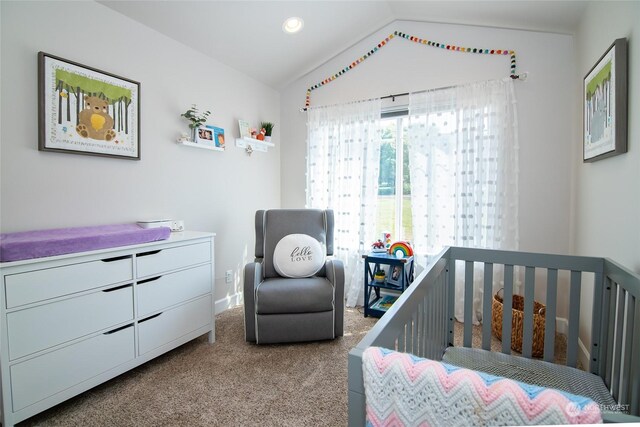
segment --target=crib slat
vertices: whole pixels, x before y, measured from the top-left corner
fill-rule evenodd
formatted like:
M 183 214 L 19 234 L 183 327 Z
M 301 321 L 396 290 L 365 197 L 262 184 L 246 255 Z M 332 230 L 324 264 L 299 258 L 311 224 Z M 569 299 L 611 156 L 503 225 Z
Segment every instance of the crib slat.
M 415 348 L 416 353 L 415 354 L 421 357 L 425 357 L 424 353 L 423 344 L 425 333 L 423 319 L 423 314 L 426 307 L 426 301 L 423 299 L 422 303 L 420 304 L 416 313 L 417 319 L 417 326 L 416 330 L 417 338 Z
M 554 353 L 556 324 L 557 283 L 558 273 L 558 269 L 548 269 L 547 278 L 547 299 L 545 321 L 544 355 L 544 360 L 548 362 L 554 362 Z
M 414 354 L 419 355 L 417 356 L 424 357 L 420 351 L 420 337 L 422 332 L 421 329 L 421 313 L 423 309 L 423 305 L 420 305 L 414 314 L 414 333 L 413 344 Z
M 482 329 L 482 349 L 490 351 L 491 349 L 491 327 L 492 311 L 493 289 L 493 263 L 484 263 L 484 272 L 483 295 L 483 306 Z
M 405 352 L 412 353 L 413 353 L 413 338 L 414 318 L 414 314 L 416 313 L 412 313 L 411 318 L 407 321 L 406 326 L 406 339 Z
M 617 402 L 619 398 L 619 389 L 621 369 L 622 356 L 621 352 L 622 348 L 622 335 L 625 293 L 624 289 L 616 283 L 616 287 L 617 289 L 615 325 L 615 335 L 613 351 L 613 364 L 611 386 L 612 395 Z
M 405 326 L 405 349 L 404 351 L 409 353 L 413 353 L 412 339 L 413 335 L 412 330 L 413 322 L 412 317 L 413 319 L 413 313 L 412 313 L 410 318 L 406 321 Z
M 624 344 L 625 350 L 623 355 L 620 391 L 620 404 L 630 404 L 629 395 L 629 388 L 631 377 L 631 348 L 633 337 L 632 333 L 633 329 L 635 313 L 635 298 L 629 293 L 627 293 L 626 314 L 626 319 L 624 333 Z
M 603 282 L 603 273 L 596 273 L 594 279 L 593 306 L 592 327 L 591 325 L 592 334 L 591 357 L 589 369 L 591 373 L 601 376 L 604 371 L 604 367 L 606 362 L 606 358 L 601 350 L 602 344 L 606 342 L 606 336 L 608 317 L 608 299 L 609 293 L 604 289 Z
M 438 332 L 439 341 L 437 343 L 438 348 L 443 348 L 447 346 L 448 334 L 447 314 L 446 305 L 448 303 L 447 296 L 447 287 L 446 278 L 442 278 L 443 283 L 439 287 L 439 295 L 438 300 L 440 301 L 438 309 L 438 314 L 437 318 L 435 322 Z
M 532 354 L 533 332 L 533 317 L 535 280 L 535 267 L 526 267 L 525 272 L 524 310 L 523 334 L 522 355 L 527 358 L 531 358 Z
M 440 295 L 439 299 L 441 302 L 440 307 L 439 305 L 440 312 L 438 320 L 439 330 L 438 328 L 440 339 L 439 344 L 443 350 L 447 347 L 447 341 L 448 337 L 447 332 L 447 312 L 446 305 L 448 301 L 447 298 L 447 284 L 445 279 L 443 279 L 443 282 L 440 288 Z
M 581 285 L 581 279 L 582 275 L 580 271 L 571 271 L 570 294 L 569 298 L 570 306 L 567 345 L 567 366 L 576 367 L 577 363 L 578 335 L 579 329 L 579 320 Z
M 442 274 L 438 279 L 436 289 L 434 301 L 434 309 L 429 320 L 434 329 L 434 333 L 430 336 L 434 337 L 434 342 L 429 344 L 433 346 L 433 352 L 437 352 L 439 347 L 443 345 L 443 341 L 446 324 L 443 322 L 442 318 L 444 315 L 444 307 L 446 303 L 444 299 L 444 294 L 446 282 L 445 278 Z M 435 358 L 435 354 L 432 354 L 430 358 Z
M 433 319 L 435 318 L 438 307 L 437 301 L 431 298 L 430 297 L 429 310 L 424 312 L 425 329 L 429 330 L 427 337 L 424 342 L 425 349 L 425 353 L 427 357 L 432 358 L 432 354 L 434 345 L 433 338 L 441 333 L 439 332 L 435 324 Z
M 419 336 L 419 350 L 422 357 L 429 357 L 426 354 L 425 344 L 425 340 L 429 333 L 428 328 L 428 324 L 426 323 L 424 318 L 425 314 L 429 309 L 429 305 L 427 299 L 428 295 L 424 295 L 421 307 L 422 307 L 419 313 L 419 323 L 420 327 Z
M 636 415 L 640 414 L 640 364 L 636 362 L 631 365 L 631 375 L 630 394 L 629 399 L 631 403 L 630 413 Z M 640 336 L 638 326 L 634 324 L 634 329 L 632 332 L 633 339 L 631 356 L 631 360 L 636 361 L 640 360 Z M 636 301 L 635 305 L 636 309 L 635 314 L 635 319 L 640 319 L 640 305 Z
M 448 341 L 448 346 L 454 346 L 454 324 L 455 302 L 455 288 L 456 264 L 455 260 L 451 259 L 450 258 L 447 272 L 449 276 L 448 281 L 446 288 L 448 309 L 447 310 Z
M 512 318 L 512 307 L 513 285 L 513 265 L 504 265 L 504 288 L 502 334 L 502 352 L 505 354 L 510 354 L 511 352 Z
M 617 284 L 607 277 L 608 286 L 609 302 L 608 312 L 607 331 L 608 338 L 607 339 L 606 355 L 605 384 L 611 391 L 612 387 L 612 372 L 614 359 L 615 323 L 616 310 L 617 292 Z
M 422 313 L 422 320 L 424 324 L 424 329 L 429 331 L 429 333 L 423 337 L 422 344 L 424 354 L 428 359 L 433 359 L 432 354 L 433 349 L 438 341 L 437 338 L 440 335 L 435 321 L 433 320 L 437 317 L 438 305 L 438 298 L 434 295 L 430 296 L 426 296 L 430 301 L 429 305 L 425 304 L 425 308 L 424 313 Z M 437 294 L 440 283 L 439 277 L 436 281 L 436 288 L 434 293 Z M 425 303 L 428 301 L 425 298 Z
M 473 298 L 474 300 L 473 289 L 474 263 L 471 261 L 465 261 L 465 276 L 464 299 L 464 322 L 463 345 L 465 347 L 472 347 L 472 328 L 473 324 L 472 320 Z
M 429 295 L 425 295 L 425 308 L 422 314 L 423 330 L 425 331 L 421 339 L 421 345 L 423 353 L 427 358 L 431 358 L 430 353 L 432 344 L 431 341 L 437 333 L 437 329 L 434 329 L 434 326 L 431 321 L 431 317 L 435 315 L 435 311 L 437 310 L 437 304 L 435 304 L 434 298 Z

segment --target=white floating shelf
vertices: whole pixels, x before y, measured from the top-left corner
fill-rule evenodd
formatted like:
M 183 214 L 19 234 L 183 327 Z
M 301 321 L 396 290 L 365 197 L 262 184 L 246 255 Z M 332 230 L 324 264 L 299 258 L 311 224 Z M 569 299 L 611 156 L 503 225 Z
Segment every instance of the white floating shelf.
M 250 138 L 236 138 L 236 146 L 241 148 L 245 148 L 248 152 L 251 151 L 256 151 L 267 152 L 269 147 L 274 147 L 275 145 L 273 143 L 259 140 Z
M 209 146 L 192 142 L 190 141 L 179 141 L 179 144 L 187 146 L 192 147 L 210 150 L 213 151 L 224 151 L 225 149 L 221 147 Z

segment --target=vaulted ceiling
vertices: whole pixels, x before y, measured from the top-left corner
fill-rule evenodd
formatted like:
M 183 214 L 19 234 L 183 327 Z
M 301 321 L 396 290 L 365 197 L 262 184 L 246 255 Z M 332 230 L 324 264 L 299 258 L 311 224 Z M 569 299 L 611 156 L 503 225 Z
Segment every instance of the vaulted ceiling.
M 100 3 L 238 70 L 276 89 L 280 89 L 394 20 L 405 20 L 472 25 L 568 34 L 574 34 L 587 2 L 583 1 L 543 1 L 539 0 L 501 1 L 251 1 L 155 1 L 101 0 Z M 305 26 L 300 33 L 289 35 L 281 30 L 285 19 L 292 16 L 302 17 Z

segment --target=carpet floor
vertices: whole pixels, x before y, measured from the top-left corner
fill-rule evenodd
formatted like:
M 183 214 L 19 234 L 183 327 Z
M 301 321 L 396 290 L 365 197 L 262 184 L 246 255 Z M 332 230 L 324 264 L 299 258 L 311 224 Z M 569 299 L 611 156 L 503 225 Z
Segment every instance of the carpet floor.
M 364 336 L 378 319 L 364 318 L 361 309 L 345 309 L 345 336 L 334 340 L 309 343 L 258 346 L 244 341 L 243 316 L 242 306 L 225 311 L 216 317 L 216 343 L 208 345 L 205 335 L 124 374 L 23 422 L 19 426 L 247 426 L 302 426 L 306 425 L 343 426 L 347 425 L 347 354 Z M 566 350 L 566 340 L 558 334 L 556 341 L 556 361 L 563 361 Z M 481 328 L 474 325 L 473 338 L 475 348 L 480 346 Z M 461 345 L 462 324 L 455 323 L 456 345 Z M 492 351 L 500 351 L 501 342 L 492 336 Z
M 329 426 L 343 426 L 347 424 L 347 354 L 363 337 L 378 319 L 366 318 L 356 309 L 345 309 L 345 335 L 337 340 L 287 345 L 257 345 L 244 342 L 243 315 L 242 306 L 224 312 L 216 317 L 216 343 L 208 345 L 205 335 L 122 375 L 19 424 L 23 426 L 294 426 L 312 425 Z

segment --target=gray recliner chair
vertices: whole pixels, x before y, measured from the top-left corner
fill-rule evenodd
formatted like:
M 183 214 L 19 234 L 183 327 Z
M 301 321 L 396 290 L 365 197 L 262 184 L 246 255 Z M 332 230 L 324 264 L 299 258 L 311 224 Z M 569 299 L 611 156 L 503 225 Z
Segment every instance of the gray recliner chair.
M 310 341 L 330 339 L 343 335 L 344 297 L 344 266 L 340 260 L 327 258 L 323 267 L 313 277 L 297 278 L 280 277 L 274 266 L 273 255 L 276 246 L 283 237 L 292 234 L 308 234 L 326 246 L 326 256 L 333 255 L 334 216 L 332 210 L 304 209 L 257 210 L 255 217 L 256 240 L 255 247 L 255 261 L 246 265 L 244 271 L 244 293 L 245 335 L 246 341 L 255 342 L 259 344 Z

